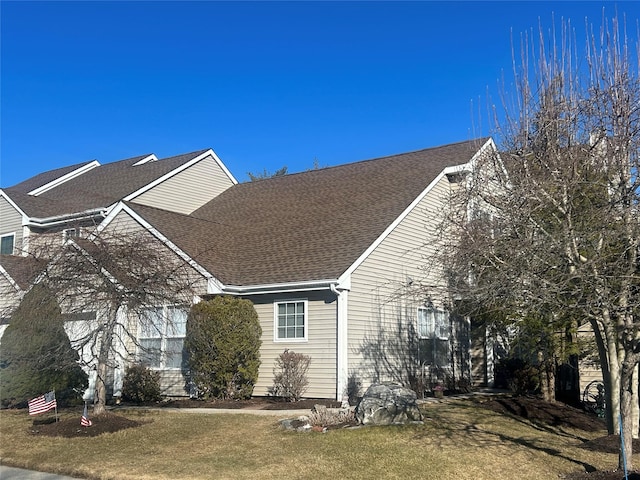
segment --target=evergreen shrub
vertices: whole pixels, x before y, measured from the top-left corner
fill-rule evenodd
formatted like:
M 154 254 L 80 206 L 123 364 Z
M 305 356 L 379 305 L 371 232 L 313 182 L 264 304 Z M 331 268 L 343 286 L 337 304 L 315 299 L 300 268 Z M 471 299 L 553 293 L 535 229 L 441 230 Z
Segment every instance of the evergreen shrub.
M 88 384 L 88 377 L 79 364 L 79 354 L 72 348 L 70 340 L 64 328 L 64 319 L 56 299 L 46 287 L 37 283 L 24 296 L 20 304 L 11 316 L 10 323 L 3 334 L 0 352 L 0 406 L 5 407 L 25 407 L 29 399 L 54 390 L 59 407 L 80 402 L 82 395 Z
M 251 398 L 258 375 L 262 331 L 257 314 L 253 305 L 249 300 L 226 296 L 219 296 L 211 300 L 201 302 L 192 306 L 187 322 L 185 344 L 189 357 L 189 364 L 191 380 L 201 398 L 239 399 Z

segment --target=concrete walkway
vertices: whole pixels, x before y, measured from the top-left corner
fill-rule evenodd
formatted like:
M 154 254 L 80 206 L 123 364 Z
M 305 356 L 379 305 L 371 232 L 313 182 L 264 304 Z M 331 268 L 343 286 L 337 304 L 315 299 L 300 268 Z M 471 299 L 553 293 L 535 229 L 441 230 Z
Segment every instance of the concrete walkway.
M 250 415 L 271 416 L 283 418 L 294 417 L 298 417 L 304 415 L 309 415 L 312 411 L 308 409 L 270 410 L 254 409 L 247 408 L 245 409 L 233 409 L 211 408 L 177 408 L 161 407 L 157 408 L 149 407 L 124 407 L 125 409 L 138 408 L 143 408 L 146 410 L 166 412 L 181 413 L 217 414 L 241 414 Z

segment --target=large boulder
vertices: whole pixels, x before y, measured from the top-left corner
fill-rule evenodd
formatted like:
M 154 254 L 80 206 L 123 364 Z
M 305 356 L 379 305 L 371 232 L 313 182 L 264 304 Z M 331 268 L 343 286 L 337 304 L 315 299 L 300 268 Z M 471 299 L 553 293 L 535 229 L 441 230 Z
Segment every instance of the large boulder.
M 356 409 L 356 418 L 361 424 L 368 425 L 384 425 L 401 424 L 413 422 L 422 421 L 422 415 L 417 404 L 417 394 L 413 391 L 400 385 L 390 383 L 372 384 L 368 389 Z

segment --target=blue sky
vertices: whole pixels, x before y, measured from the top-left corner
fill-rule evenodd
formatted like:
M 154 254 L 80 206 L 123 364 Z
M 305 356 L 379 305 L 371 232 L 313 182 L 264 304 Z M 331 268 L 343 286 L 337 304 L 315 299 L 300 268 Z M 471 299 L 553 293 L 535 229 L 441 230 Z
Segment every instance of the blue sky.
M 521 32 L 561 18 L 569 18 L 580 29 L 586 17 L 599 25 L 604 6 L 606 16 L 624 12 L 633 32 L 640 13 L 640 2 L 280 2 L 30 2 L 1 1 L 0 116 L 0 186 L 10 186 L 39 172 L 92 159 L 105 163 L 152 152 L 160 158 L 211 147 L 240 181 L 247 180 L 247 172 L 274 171 L 286 165 L 291 172 L 361 160 L 460 141 L 489 133 L 477 116 L 478 105 L 486 105 L 487 92 L 497 96 L 499 77 L 511 71 L 511 31 L 518 39 Z

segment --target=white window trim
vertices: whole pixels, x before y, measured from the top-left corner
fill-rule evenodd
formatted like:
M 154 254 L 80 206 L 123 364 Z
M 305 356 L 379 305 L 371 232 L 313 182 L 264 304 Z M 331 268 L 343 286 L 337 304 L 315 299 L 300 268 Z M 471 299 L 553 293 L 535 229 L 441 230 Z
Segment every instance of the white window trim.
M 76 238 L 80 236 L 80 227 L 73 227 L 69 228 L 63 229 L 63 241 L 65 241 L 70 238 Z
M 437 308 L 429 306 L 418 306 L 416 313 L 416 324 L 419 339 L 427 339 L 450 340 L 450 332 L 448 327 L 447 331 L 447 335 L 443 336 L 439 335 L 440 331 L 435 316 L 436 313 L 440 313 L 444 314 L 446 321 L 447 326 L 450 327 L 450 316 L 447 310 Z M 421 335 L 420 330 L 420 311 L 433 312 L 434 316 L 434 336 L 427 336 Z
M 8 237 L 13 237 L 12 253 L 11 251 L 10 255 L 11 255 L 15 254 L 16 248 L 16 232 L 11 232 L 13 233 L 4 234 L 0 235 L 0 243 L 2 239 Z
M 308 299 L 304 298 L 300 298 L 296 299 L 289 299 L 277 300 L 273 302 L 274 320 L 274 324 L 273 341 L 276 343 L 303 343 L 308 342 L 309 320 L 309 316 Z M 286 303 L 304 303 L 304 337 L 296 338 L 278 338 L 278 305 Z
M 162 332 L 160 332 L 159 337 L 150 337 L 142 336 L 142 324 L 138 322 L 138 331 L 137 338 L 138 342 L 143 339 L 149 339 L 160 338 L 160 366 L 149 366 L 150 370 L 175 371 L 181 371 L 183 367 L 170 367 L 166 366 L 167 340 L 181 338 L 184 340 L 186 337 L 186 324 L 185 327 L 185 336 L 168 335 L 168 329 L 169 322 L 168 321 L 168 310 L 172 308 L 175 309 L 183 309 L 188 312 L 188 308 L 183 305 L 175 305 L 159 305 L 156 307 L 151 307 L 144 310 L 150 310 L 158 308 L 162 308 Z M 136 357 L 139 359 L 144 357 L 148 352 L 145 352 L 138 344 Z

